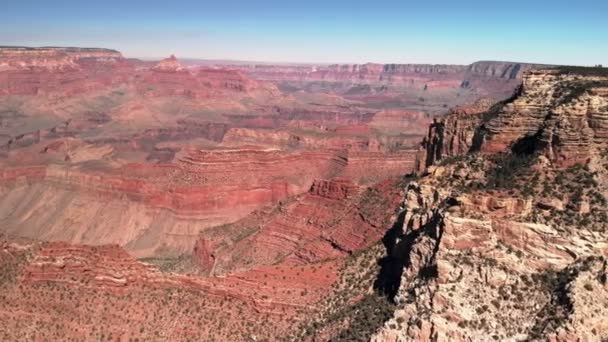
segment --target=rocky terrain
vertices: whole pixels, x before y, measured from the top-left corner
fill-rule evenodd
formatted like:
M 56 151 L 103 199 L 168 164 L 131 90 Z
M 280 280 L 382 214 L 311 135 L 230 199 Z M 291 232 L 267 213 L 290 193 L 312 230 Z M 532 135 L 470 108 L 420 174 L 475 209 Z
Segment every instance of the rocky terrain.
M 411 171 L 415 168 L 416 147 L 435 110 L 411 104 L 392 104 L 389 109 L 377 109 L 377 99 L 353 98 L 343 93 L 330 91 L 285 91 L 279 82 L 256 79 L 259 75 L 231 66 L 184 66 L 174 55 L 156 63 L 124 58 L 118 51 L 105 49 L 0 47 L 0 231 L 18 237 L 83 244 L 117 243 L 138 257 L 175 257 L 192 250 L 200 230 L 237 221 L 255 210 L 307 192 L 315 180 L 339 177 L 352 180 L 358 185 L 367 185 Z M 385 69 L 369 66 L 370 77 L 353 77 L 354 73 L 366 73 L 366 67 L 345 68 L 343 77 L 327 76 L 348 79 L 356 87 L 385 78 L 387 71 L 399 85 L 408 77 L 446 77 L 458 68 L 439 66 L 393 66 Z M 511 64 L 490 63 L 483 72 L 506 88 L 514 87 L 520 76 L 517 72 L 507 75 Z M 427 98 L 424 103 L 447 110 L 438 98 Z M 399 97 L 414 88 L 408 86 L 390 94 Z M 293 77 L 283 69 L 281 80 L 288 81 Z
M 454 340 L 466 341 L 499 340 L 602 341 L 608 334 L 607 316 L 608 220 L 606 202 L 608 186 L 607 140 L 602 138 L 607 113 L 605 90 L 608 76 L 602 69 L 563 68 L 526 72 L 522 86 L 512 98 L 493 106 L 484 101 L 466 108 L 456 108 L 444 118 L 432 124 L 420 150 L 419 173 L 406 179 L 399 219 L 383 240 L 383 247 L 374 247 L 354 260 L 348 271 L 350 283 L 336 286 L 335 294 L 301 335 L 323 340 L 419 341 Z M 353 304 L 351 299 L 357 294 L 364 299 Z M 367 273 L 361 269 L 361 263 L 372 269 Z
M 379 341 L 498 340 L 599 341 L 608 334 L 607 236 L 608 220 L 608 76 L 602 68 L 553 68 L 514 63 L 481 62 L 466 66 L 395 65 L 332 66 L 183 65 L 175 56 L 154 63 L 127 59 L 118 52 L 104 49 L 0 47 L 0 323 L 1 340 L 42 340 Z
M 282 202 L 270 210 L 258 212 L 232 224 L 218 227 L 202 232 L 194 250 L 199 266 L 206 272 L 213 275 L 218 275 L 246 270 L 258 265 L 270 265 L 281 263 L 292 265 L 305 265 L 331 259 L 341 259 L 374 243 L 382 237 L 384 229 L 397 204 L 399 197 L 399 189 L 394 186 L 395 180 L 381 182 L 364 190 L 345 178 L 331 180 L 316 180 L 308 193 Z
M 322 93 L 338 94 L 348 99 L 363 101 L 376 108 L 392 109 L 405 107 L 433 114 L 443 114 L 448 107 L 470 103 L 480 97 L 490 97 L 499 100 L 508 97 L 520 82 L 525 71 L 538 67 L 539 65 L 520 63 L 482 61 L 467 65 L 384 64 L 340 65 L 271 65 L 263 64 L 219 65 L 223 67 L 237 68 L 251 75 L 255 78 L 273 82 L 282 90 L 287 92 Z M 196 60 L 189 63 L 196 65 Z
M 428 113 L 399 110 L 383 112 L 337 96 L 321 95 L 310 98 L 283 93 L 272 83 L 256 80 L 241 71 L 226 68 L 184 67 L 174 55 L 157 63 L 126 59 L 117 51 L 100 49 L 55 48 L 0 48 L 0 195 L 0 231 L 12 236 L 52 241 L 67 241 L 78 244 L 119 244 L 138 257 L 174 257 L 191 251 L 200 230 L 239 220 L 253 211 L 293 196 L 306 193 L 316 179 L 347 178 L 363 186 L 413 169 L 419 128 L 428 124 Z
M 287 335 L 335 279 L 337 266 L 331 261 L 316 265 L 263 267 L 233 276 L 208 278 L 162 273 L 149 264 L 135 260 L 116 244 L 96 247 L 55 243 L 31 243 L 2 241 L 0 245 L 0 283 L 2 308 L 0 312 L 0 335 L 3 340 L 203 340 L 215 341 L 263 339 L 274 339 L 280 335 Z

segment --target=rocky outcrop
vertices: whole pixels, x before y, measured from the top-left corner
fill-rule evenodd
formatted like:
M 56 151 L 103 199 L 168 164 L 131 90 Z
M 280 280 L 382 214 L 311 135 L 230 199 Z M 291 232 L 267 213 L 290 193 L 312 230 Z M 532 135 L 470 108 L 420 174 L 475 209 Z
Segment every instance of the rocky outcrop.
M 91 59 L 108 62 L 117 60 L 123 58 L 120 52 L 115 50 L 95 48 L 59 48 L 47 47 L 41 48 L 19 47 L 0 47 L 0 72 L 10 70 L 35 69 L 60 70 L 79 69 L 78 61 L 84 59 Z
M 402 267 L 397 277 L 383 279 L 381 288 L 394 297 L 398 307 L 393 316 L 374 337 L 374 341 L 480 340 L 492 334 L 499 339 L 542 337 L 562 341 L 583 337 L 593 339 L 603 335 L 608 327 L 599 322 L 606 313 L 605 308 L 592 310 L 584 307 L 581 300 L 575 311 L 564 299 L 577 296 L 588 297 L 592 288 L 597 290 L 600 296 L 606 295 L 606 286 L 599 281 L 604 276 L 608 246 L 601 235 L 592 234 L 582 229 L 574 235 L 564 234 L 547 225 L 517 222 L 488 212 L 480 217 L 474 218 L 461 215 L 477 215 L 476 207 L 467 208 L 461 204 L 468 201 L 442 189 L 411 183 L 406 187 L 404 224 L 394 232 L 388 246 L 388 258 Z M 577 314 L 593 323 L 589 327 L 576 326 Z M 574 287 L 573 283 L 586 284 L 588 290 Z M 511 217 L 521 212 L 515 210 Z
M 0 47 L 0 95 L 31 95 L 57 93 L 70 94 L 77 94 L 124 81 L 124 71 L 132 69 L 132 63 L 123 58 L 119 51 L 106 49 L 88 48 L 46 48 Z M 113 74 L 108 74 L 107 70 L 112 70 Z
M 416 166 L 417 172 L 424 172 L 430 166 L 444 158 L 451 157 L 461 156 L 471 151 L 474 145 L 478 127 L 485 119 L 485 115 L 490 111 L 495 101 L 491 99 L 483 98 L 470 105 L 457 106 L 453 109 L 444 117 L 440 119 L 435 119 L 429 127 L 427 136 L 422 140 L 418 154 Z
M 519 153 L 529 154 L 540 152 L 556 165 L 566 167 L 579 163 L 585 163 L 594 157 L 601 155 L 606 146 L 608 107 L 608 77 L 593 74 L 583 75 L 567 72 L 565 68 L 529 71 L 525 74 L 523 85 L 511 99 L 491 107 L 489 102 L 476 105 L 474 109 L 465 107 L 457 107 L 443 119 L 437 120 L 430 126 L 428 136 L 423 140 L 417 168 L 421 171 L 442 158 L 462 155 L 474 148 L 489 154 L 510 150 Z
M 602 131 L 601 124 L 595 123 L 583 141 L 591 146 L 588 159 L 575 159 L 573 166 L 565 165 L 547 154 L 544 129 L 559 132 L 578 120 L 589 106 L 579 105 L 580 110 L 559 111 L 566 101 L 585 98 L 587 103 L 603 103 L 601 71 L 597 69 L 568 70 L 530 71 L 526 77 L 542 77 L 532 87 L 529 79 L 512 98 L 491 106 L 491 101 L 454 109 L 443 119 L 433 123 L 424 146 L 422 160 L 430 159 L 423 174 L 407 176 L 403 184 L 404 192 L 394 225 L 383 236 L 385 255 L 379 258 L 372 253 L 357 256 L 367 261 L 353 261 L 355 272 L 370 272 L 376 275 L 373 285 L 368 283 L 362 288 L 347 286 L 356 291 L 352 298 L 340 291 L 329 296 L 328 304 L 309 325 L 316 328 L 315 340 L 342 340 L 405 341 L 544 340 L 548 341 L 601 340 L 608 332 L 608 326 L 602 322 L 608 314 L 606 306 L 592 302 L 593 296 L 602 299 L 607 295 L 606 271 L 608 263 L 608 216 L 605 207 L 608 190 L 608 156 L 601 152 L 606 140 L 589 138 Z M 522 142 L 516 138 L 499 147 L 495 141 L 535 131 L 521 127 L 534 127 L 541 130 Z M 527 114 L 511 109 L 535 98 L 536 107 L 529 107 Z M 564 77 L 573 83 L 559 85 L 553 81 Z M 560 115 L 559 124 L 551 122 L 551 115 Z M 592 83 L 580 88 L 576 82 L 585 80 Z M 532 96 L 534 89 L 544 89 L 542 95 Z M 558 114 L 541 115 L 538 111 Z
M 358 193 L 358 190 L 355 184 L 351 181 L 347 179 L 335 179 L 333 180 L 316 180 L 311 187 L 310 192 L 315 195 L 327 198 L 339 200 L 346 199 Z
M 566 166 L 585 162 L 605 149 L 607 142 L 605 137 L 608 131 L 607 119 L 608 115 L 608 77 L 597 74 L 582 75 L 568 72 L 566 68 L 534 71 L 527 73 L 524 79 L 522 94 L 506 106 L 491 120 L 485 125 L 487 129 L 482 150 L 489 153 L 511 149 L 521 153 L 542 152 L 546 157 L 557 165 Z
M 539 65 L 520 63 L 483 61 L 474 63 L 468 66 L 462 65 L 399 64 L 375 64 L 371 63 L 365 64 L 317 66 L 297 66 L 255 65 L 233 66 L 247 71 L 261 79 L 276 80 L 338 80 L 367 81 L 380 81 L 424 84 L 426 78 L 431 81 L 452 80 L 460 83 L 471 77 L 484 77 L 498 79 L 510 80 L 521 78 L 523 72 Z
M 327 259 L 341 258 L 369 246 L 380 238 L 399 197 L 392 181 L 383 182 L 371 188 L 364 190 L 345 180 L 316 180 L 308 193 L 282 202 L 278 206 L 256 212 L 235 223 L 218 227 L 201 232 L 195 253 L 203 256 L 201 266 L 203 270 L 209 270 L 213 260 L 212 274 L 219 275 L 247 270 L 256 265 L 270 265 L 282 262 L 292 265 L 305 265 Z
M 544 340 L 553 341 L 598 340 L 607 333 L 608 326 L 601 322 L 608 312 L 591 302 L 590 297 L 605 298 L 607 291 L 606 280 L 608 220 L 597 223 L 580 213 L 592 211 L 598 216 L 603 216 L 607 181 L 605 155 L 599 152 L 607 141 L 593 138 L 602 134 L 602 125 L 592 121 L 601 111 L 596 106 L 603 103 L 603 77 L 589 69 L 566 73 L 563 69 L 527 72 L 521 93 L 480 119 L 474 129 L 486 134 L 474 151 L 465 142 L 464 149 L 454 149 L 442 139 L 454 136 L 445 132 L 442 124 L 466 114 L 455 110 L 442 122 L 433 123 L 430 136 L 438 138 L 428 145 L 443 154 L 432 154 L 435 162 L 443 157 L 441 165 L 434 163 L 426 176 L 407 185 L 403 206 L 403 224 L 395 227 L 385 237 L 387 252 L 378 280 L 378 289 L 396 303 L 394 314 L 373 337 L 372 341 L 426 341 L 447 340 L 464 341 L 492 339 L 499 340 Z M 550 199 L 553 181 L 563 185 L 557 198 Z M 551 152 L 556 150 L 568 155 L 568 162 L 556 157 Z M 502 174 L 512 176 L 507 183 L 495 182 Z M 562 211 L 567 211 L 573 220 L 559 220 Z M 526 191 L 515 191 L 520 181 L 525 183 Z M 595 201 L 587 200 L 587 193 L 594 193 Z
M 182 66 L 174 55 L 171 55 L 171 56 L 167 58 L 162 60 L 151 69 L 155 71 L 166 72 L 174 72 L 182 70 L 183 68 Z
M 544 67 L 544 65 L 524 63 L 518 63 L 495 61 L 479 61 L 468 66 L 467 71 L 468 75 L 475 77 L 476 76 L 481 76 L 491 78 L 497 78 L 507 80 L 521 79 L 527 71 Z

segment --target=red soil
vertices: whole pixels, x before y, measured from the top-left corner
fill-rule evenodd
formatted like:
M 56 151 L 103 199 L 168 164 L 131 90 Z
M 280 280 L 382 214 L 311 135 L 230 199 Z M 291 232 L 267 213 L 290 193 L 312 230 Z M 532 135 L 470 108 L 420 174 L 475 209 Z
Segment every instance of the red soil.
M 394 187 L 394 181 L 387 181 L 365 190 L 346 180 L 316 180 L 308 193 L 281 204 L 277 207 L 253 214 L 233 224 L 202 232 L 194 251 L 203 269 L 212 274 L 221 274 L 245 270 L 257 265 L 270 265 L 282 262 L 297 265 L 304 265 L 330 258 L 344 257 L 353 252 L 364 248 L 375 242 L 384 234 L 388 220 L 394 212 L 399 198 L 399 190 Z

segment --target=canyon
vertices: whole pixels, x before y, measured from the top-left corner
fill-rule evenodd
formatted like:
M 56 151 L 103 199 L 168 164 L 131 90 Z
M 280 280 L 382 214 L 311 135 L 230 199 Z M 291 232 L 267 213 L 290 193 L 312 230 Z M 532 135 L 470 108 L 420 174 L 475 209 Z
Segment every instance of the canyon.
M 294 73 L 299 67 L 268 66 L 270 71 L 261 74 L 238 65 L 182 65 L 175 55 L 155 63 L 125 58 L 116 50 L 76 48 L 28 48 L 8 47 L 0 49 L 0 180 L 0 213 L 1 231 L 10 235 L 49 241 L 67 241 L 79 244 L 117 243 L 138 257 L 175 257 L 191 251 L 200 230 L 237 221 L 255 210 L 307 192 L 316 179 L 348 178 L 359 185 L 367 185 L 414 170 L 418 143 L 426 126 L 436 111 L 414 106 L 390 105 L 386 108 L 375 108 L 378 99 L 366 100 L 366 96 L 348 96 L 341 92 L 282 90 L 284 82 L 296 80 Z M 317 68 L 302 79 L 306 81 L 319 78 L 347 84 L 354 88 L 382 83 L 395 88 L 386 93 L 393 97 L 407 97 L 418 90 L 433 94 L 435 87 L 422 90 L 418 81 L 441 79 L 459 80 L 436 88 L 451 93 L 446 101 L 460 101 L 452 93 L 467 92 L 469 97 L 489 91 L 496 94 L 514 87 L 526 65 L 507 63 L 483 63 L 473 68 L 434 66 L 362 66 Z M 490 78 L 500 86 L 491 90 L 462 85 L 469 69 Z M 445 109 L 433 95 L 425 103 Z
M 470 65 L 254 65 L 169 58 L 152 62 L 126 58 L 118 51 L 106 49 L 0 47 L 0 275 L 0 336 L 5 340 L 44 340 L 68 337 L 77 340 L 243 340 L 346 341 L 597 340 L 607 335 L 608 191 L 608 76 L 602 68 L 583 68 L 500 62 L 477 62 Z
M 507 62 L 485 61 L 476 62 L 469 65 L 386 64 L 322 65 L 287 65 L 247 64 L 229 65 L 221 63 L 189 60 L 188 65 L 212 65 L 218 67 L 237 68 L 257 79 L 273 81 L 282 91 L 300 93 L 320 93 L 337 94 L 349 100 L 363 101 L 373 108 L 390 109 L 406 108 L 435 115 L 446 113 L 446 109 L 458 105 L 470 103 L 481 97 L 487 97 L 499 100 L 510 96 L 526 71 L 543 66 L 535 64 Z

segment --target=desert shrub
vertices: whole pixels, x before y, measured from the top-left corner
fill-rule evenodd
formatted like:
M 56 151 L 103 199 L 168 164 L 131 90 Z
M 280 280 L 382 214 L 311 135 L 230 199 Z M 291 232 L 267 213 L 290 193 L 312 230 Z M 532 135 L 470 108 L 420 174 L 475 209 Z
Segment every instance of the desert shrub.
M 569 66 L 560 66 L 556 68 L 559 70 L 561 74 L 568 74 L 586 76 L 601 76 L 608 77 L 608 68 L 597 67 Z
M 345 312 L 349 318 L 350 323 L 348 328 L 343 330 L 333 341 L 368 341 L 372 334 L 388 320 L 392 317 L 394 310 L 394 304 L 389 301 L 386 297 L 374 293 L 366 295 L 361 301 L 348 308 Z
M 558 93 L 562 94 L 561 98 L 557 101 L 556 105 L 562 105 L 567 104 L 571 102 L 585 93 L 592 88 L 600 87 L 604 87 L 608 86 L 608 82 L 604 81 L 569 81 L 561 84 L 558 88 Z M 608 70 L 607 68 L 602 70 Z
M 488 189 L 507 190 L 519 188 L 519 183 L 523 181 L 528 176 L 530 167 L 534 160 L 534 156 L 528 155 L 521 155 L 509 153 L 495 157 L 494 166 L 488 173 L 487 181 L 486 185 Z

